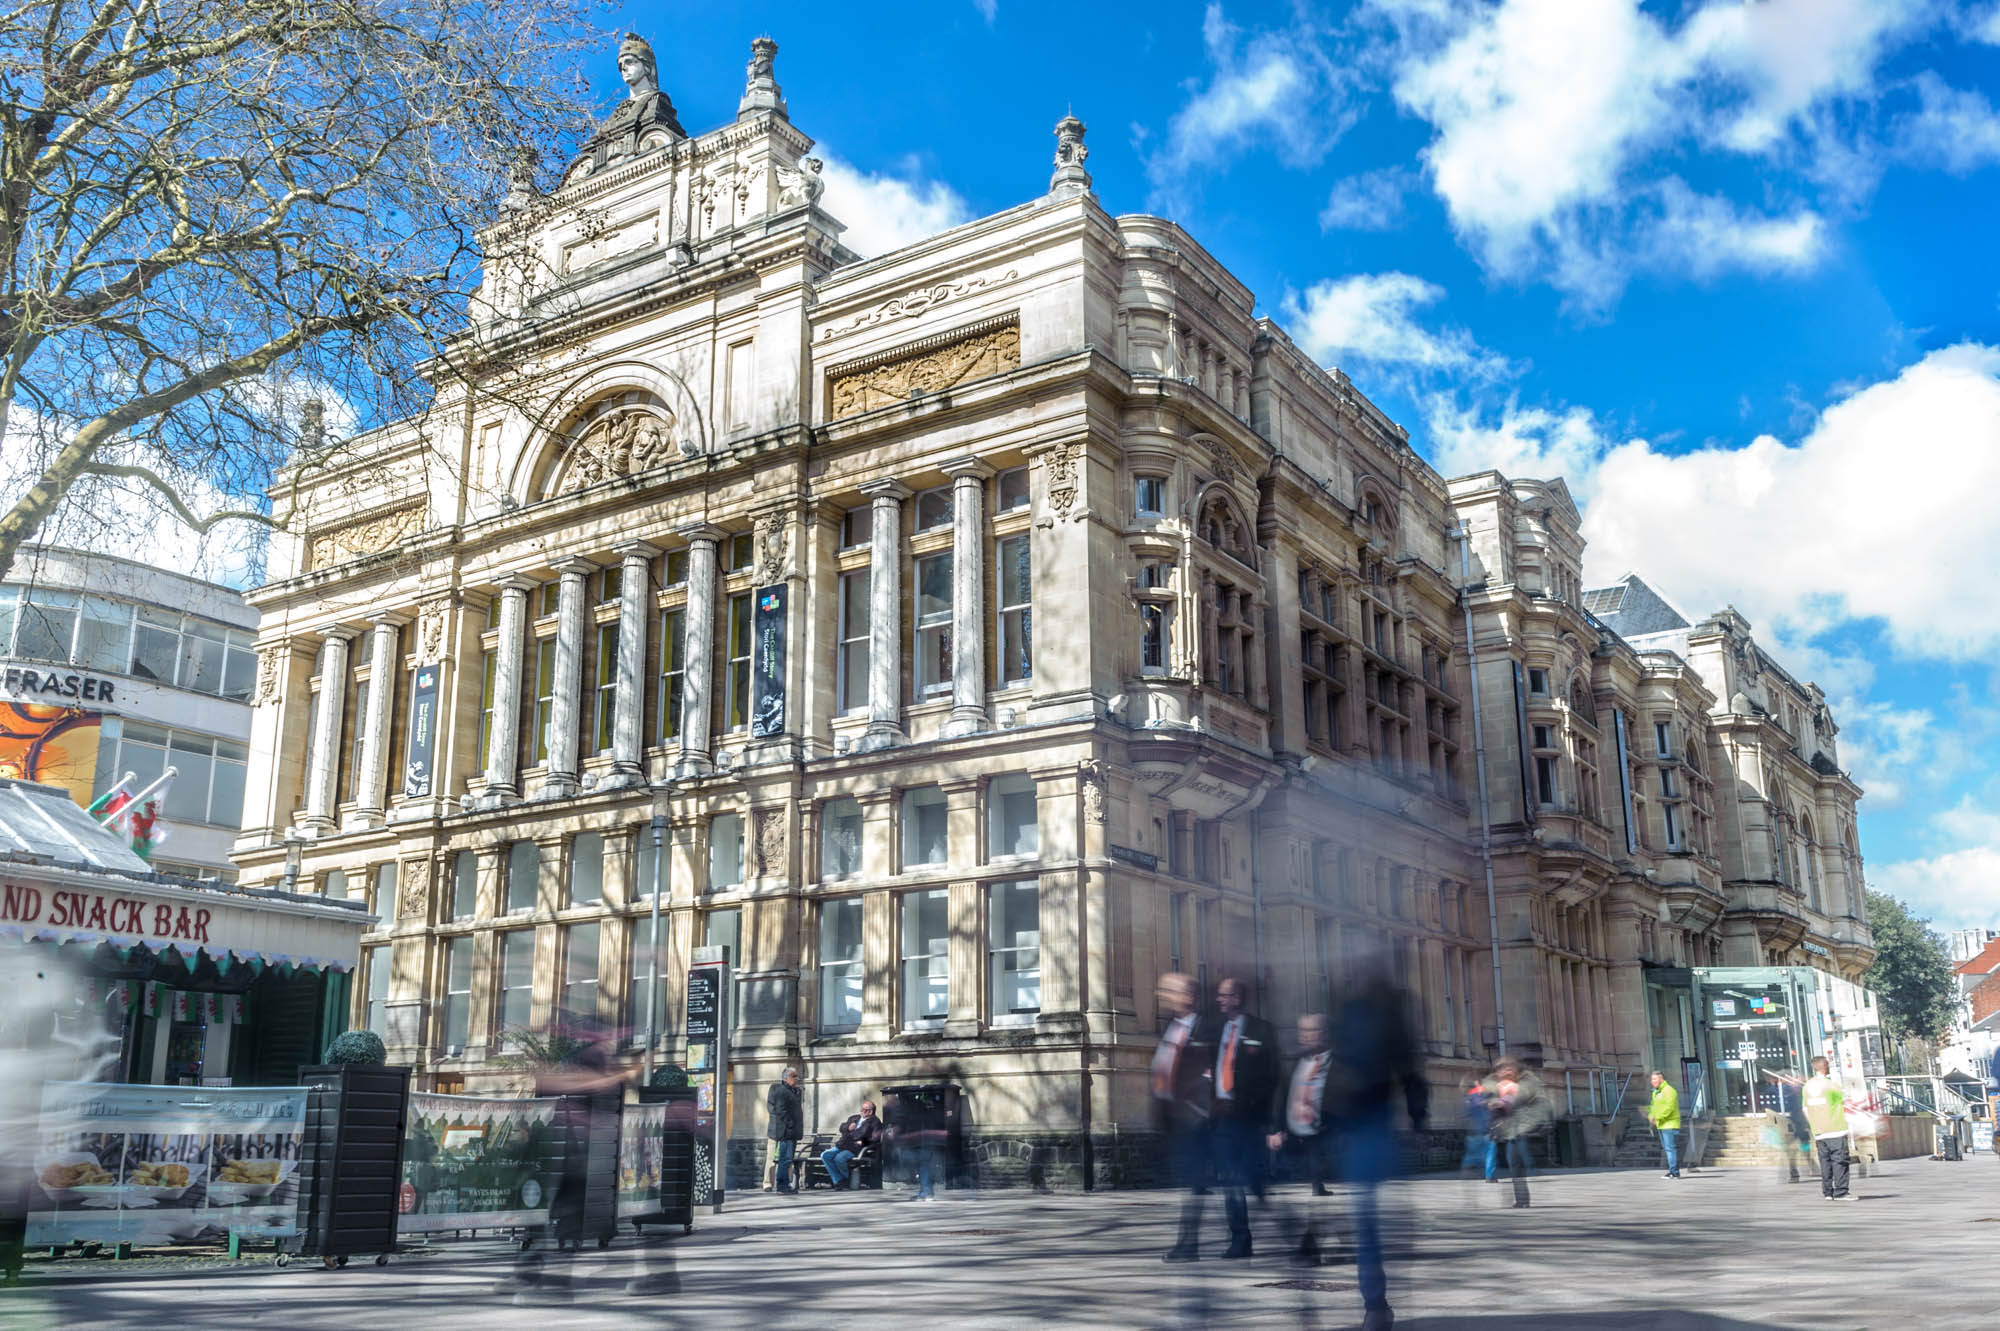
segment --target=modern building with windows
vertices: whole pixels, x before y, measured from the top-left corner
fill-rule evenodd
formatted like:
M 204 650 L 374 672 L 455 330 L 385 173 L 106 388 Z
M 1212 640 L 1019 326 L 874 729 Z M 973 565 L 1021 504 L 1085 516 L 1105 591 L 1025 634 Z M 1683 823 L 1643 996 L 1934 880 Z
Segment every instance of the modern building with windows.
M 64 547 L 31 546 L 22 548 L 0 592 L 0 775 L 61 785 L 84 805 L 129 772 L 137 790 L 175 769 L 162 812 L 155 869 L 184 877 L 235 879 L 229 854 L 240 827 L 247 768 L 257 615 L 236 591 L 133 560 Z
M 275 538 L 261 589 L 251 794 L 236 855 L 245 877 L 372 899 L 355 1011 L 435 1088 L 507 1085 L 509 1045 L 570 1015 L 627 1031 L 624 1057 L 679 1060 L 684 982 L 694 948 L 726 946 L 735 967 L 731 1128 L 747 1172 L 762 1145 L 761 1090 L 789 1062 L 806 1069 L 808 1124 L 828 1127 L 884 1085 L 945 1079 L 965 1087 L 969 1137 L 997 1177 L 1032 1152 L 1051 1179 L 1118 1184 L 1158 1172 L 1147 1097 L 1159 972 L 1245 976 L 1274 1016 L 1318 1007 L 1362 966 L 1401 981 L 1440 1084 L 1525 1044 L 1577 1108 L 1609 1112 L 1611 1081 L 1653 1061 L 1646 965 L 1705 961 L 1725 896 L 1705 677 L 1597 626 L 1579 607 L 1581 542 L 1561 483 L 1440 478 L 1342 373 L 1312 364 L 1228 271 L 1171 221 L 1106 213 L 1092 192 L 1080 122 L 1063 119 L 1049 187 L 1024 204 L 864 262 L 845 248 L 760 39 L 737 121 L 696 137 L 628 105 L 597 131 L 548 196 L 519 188 L 484 240 L 492 259 L 454 356 L 480 377 L 447 381 L 429 414 L 323 450 L 282 484 L 304 524 Z M 1483 704 L 1495 891 L 1486 890 L 1472 703 Z M 655 892 L 663 919 L 656 1012 L 646 1009 Z

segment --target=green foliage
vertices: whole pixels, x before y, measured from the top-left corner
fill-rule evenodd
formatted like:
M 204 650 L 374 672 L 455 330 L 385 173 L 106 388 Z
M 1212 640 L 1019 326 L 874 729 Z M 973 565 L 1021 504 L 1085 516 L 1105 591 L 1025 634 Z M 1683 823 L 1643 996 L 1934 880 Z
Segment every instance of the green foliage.
M 348 1030 L 335 1038 L 328 1047 L 323 1061 L 330 1065 L 344 1064 L 374 1066 L 383 1066 L 386 1061 L 386 1048 L 382 1039 L 371 1030 Z
M 561 1030 L 539 1031 L 522 1028 L 508 1030 L 507 1041 L 515 1046 L 514 1052 L 497 1061 L 504 1066 L 529 1071 L 536 1071 L 583 1067 L 583 1054 L 597 1042 Z
M 654 1069 L 650 1076 L 648 1084 L 654 1089 L 669 1090 L 686 1090 L 689 1083 L 687 1071 L 679 1065 L 663 1064 Z
M 1948 1030 L 1953 1015 L 1955 982 L 1944 940 L 1929 927 L 1929 920 L 1913 917 L 1899 899 L 1870 891 L 1866 898 L 1878 958 L 1862 978 L 1864 984 L 1878 995 L 1887 1039 L 1896 1044 L 1908 1037 L 1936 1041 Z

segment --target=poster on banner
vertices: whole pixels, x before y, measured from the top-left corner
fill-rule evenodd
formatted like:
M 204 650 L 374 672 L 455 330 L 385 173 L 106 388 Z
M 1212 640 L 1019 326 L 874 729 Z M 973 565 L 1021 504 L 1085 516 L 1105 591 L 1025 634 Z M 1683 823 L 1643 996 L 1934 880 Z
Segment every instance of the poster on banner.
M 554 1150 L 555 1099 L 491 1098 L 415 1092 L 411 1097 L 405 1140 L 399 1233 L 408 1234 L 451 1229 L 507 1228 L 548 1224 Z
M 620 1219 L 659 1213 L 661 1205 L 663 1160 L 662 1148 L 668 1108 L 666 1104 L 626 1105 L 622 1119 L 619 1158 L 619 1190 L 617 1196 L 617 1214 Z
M 33 1246 L 86 1240 L 151 1246 L 217 1241 L 231 1232 L 276 1238 L 296 1234 L 297 1172 L 307 1093 L 300 1087 L 189 1088 L 52 1081 L 44 1087 L 26 1239 Z

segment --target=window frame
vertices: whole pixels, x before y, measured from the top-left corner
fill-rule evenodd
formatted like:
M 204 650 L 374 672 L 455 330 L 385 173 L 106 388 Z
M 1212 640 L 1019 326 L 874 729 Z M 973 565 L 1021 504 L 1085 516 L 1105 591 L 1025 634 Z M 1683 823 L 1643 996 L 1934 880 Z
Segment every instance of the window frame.
M 985 884 L 984 899 L 987 923 L 988 1024 L 995 1025 L 1031 1025 L 1041 1012 L 1041 891 L 1038 877 L 995 881 Z M 1002 894 L 1017 893 L 1025 889 L 1032 891 L 1035 910 L 1035 923 L 1032 942 L 1023 943 L 1019 932 L 1004 947 L 998 931 L 1003 912 L 999 908 Z M 1035 1000 L 1033 1008 L 1008 1006 L 1003 1009 L 1001 1002 L 1003 986 L 1009 976 L 1022 976 L 1032 971 Z M 1002 967 L 1003 955 L 1018 960 L 1023 953 L 1033 953 L 1033 967 Z
M 928 1030 L 942 1026 L 950 1014 L 950 912 L 948 888 L 917 888 L 899 893 L 897 901 L 901 1028 L 905 1030 Z M 935 933 L 922 935 L 925 951 L 913 952 L 912 922 L 922 925 L 925 904 L 934 902 L 942 915 L 942 927 Z M 934 996 L 942 1003 L 936 1012 L 930 1010 Z M 921 1010 L 915 1010 L 921 994 Z
M 817 1029 L 822 1034 L 846 1034 L 858 1029 L 865 1018 L 865 904 L 860 896 L 822 898 L 818 910 L 818 984 L 819 1006 Z M 837 915 L 842 918 L 851 910 L 853 919 L 852 955 L 841 953 L 838 960 L 830 960 L 829 933 Z M 853 1021 L 835 1020 L 831 1014 L 845 1008 L 845 1004 L 835 1005 L 835 996 L 849 992 L 853 995 Z
M 836 585 L 836 709 L 842 715 L 864 711 L 869 707 L 872 628 L 872 565 L 839 572 Z M 853 621 L 858 587 L 858 616 L 862 622 L 857 633 Z
M 946 548 L 915 556 L 913 562 L 912 601 L 912 681 L 917 699 L 922 700 L 949 694 L 953 683 L 953 624 L 955 616 L 954 550 Z M 924 576 L 927 570 L 942 567 L 944 584 L 943 609 L 925 612 Z M 927 644 L 938 643 L 937 659 L 934 664 L 926 650 Z M 928 676 L 934 665 L 940 678 L 933 679 Z
M 1033 677 L 1033 647 L 1032 624 L 1033 592 L 1032 542 L 1030 533 L 1023 531 L 999 536 L 994 540 L 995 584 L 994 617 L 996 662 L 999 677 L 996 685 L 1003 690 L 1032 684 Z M 1008 601 L 1010 571 L 1021 579 L 1020 601 Z M 1008 549 L 1018 544 L 1022 567 L 1010 570 Z M 1010 636 L 1018 638 L 1020 659 L 1014 659 L 1015 651 L 1010 645 Z

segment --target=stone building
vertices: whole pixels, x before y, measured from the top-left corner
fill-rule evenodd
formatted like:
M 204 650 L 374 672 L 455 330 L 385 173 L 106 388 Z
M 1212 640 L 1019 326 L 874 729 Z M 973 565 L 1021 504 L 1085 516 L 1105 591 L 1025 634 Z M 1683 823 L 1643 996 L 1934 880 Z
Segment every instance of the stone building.
M 628 38 L 620 59 L 633 93 L 544 197 L 521 179 L 485 241 L 493 259 L 433 411 L 312 456 L 285 481 L 304 528 L 275 542 L 264 589 L 251 796 L 237 858 L 249 883 L 295 871 L 328 892 L 370 893 L 382 928 L 367 938 L 355 1011 L 436 1089 L 502 1086 L 511 1036 L 575 1014 L 631 1032 L 624 1056 L 680 1058 L 681 997 L 693 948 L 727 945 L 736 967 L 733 1136 L 761 1150 L 761 1087 L 792 1061 L 806 1070 L 808 1123 L 825 1129 L 883 1084 L 946 1079 L 966 1087 L 970 1134 L 998 1180 L 1032 1157 L 1058 1181 L 1132 1182 L 1153 1174 L 1147 1083 L 1159 972 L 1248 976 L 1274 1017 L 1318 1005 L 1363 961 L 1403 980 L 1439 1084 L 1486 1063 L 1506 1021 L 1589 1100 L 1608 1105 L 1610 1074 L 1644 1064 L 1642 957 L 1697 959 L 1725 905 L 1709 789 L 1631 802 L 1709 855 L 1672 859 L 1664 831 L 1640 855 L 1603 794 L 1619 752 L 1597 715 L 1665 716 L 1690 753 L 1714 699 L 1702 676 L 1599 631 L 1578 606 L 1580 543 L 1566 495 L 1485 477 L 1449 487 L 1343 374 L 1313 365 L 1228 271 L 1171 221 L 1106 213 L 1092 191 L 1082 123 L 1063 119 L 1049 188 L 1026 203 L 864 262 L 846 248 L 760 38 L 736 121 L 689 138 L 651 78 L 651 52 Z M 1544 724 L 1595 782 L 1554 770 L 1548 804 L 1493 816 L 1500 949 L 1488 930 L 1457 527 L 1466 511 L 1487 584 L 1473 599 L 1491 767 Z M 1554 681 L 1521 731 L 1500 683 L 1511 660 Z M 655 884 L 664 920 L 659 1011 L 645 1010 Z

